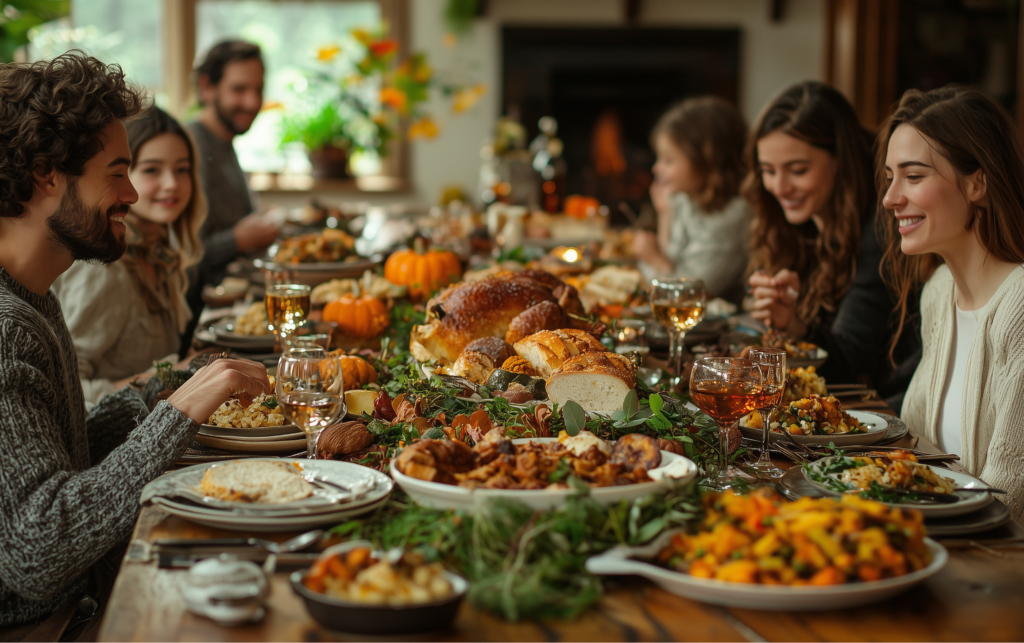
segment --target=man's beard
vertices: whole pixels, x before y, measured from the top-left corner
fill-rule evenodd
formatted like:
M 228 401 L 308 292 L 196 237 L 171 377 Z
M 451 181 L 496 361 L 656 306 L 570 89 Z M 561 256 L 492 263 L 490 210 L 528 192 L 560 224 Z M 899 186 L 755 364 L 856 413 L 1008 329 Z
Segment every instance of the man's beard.
M 234 110 L 234 112 L 229 112 L 223 108 L 219 100 L 215 98 L 214 103 L 215 112 L 218 118 L 225 127 L 236 136 L 246 133 L 251 127 L 254 119 L 246 126 L 242 128 L 231 118 L 232 114 L 245 114 L 244 110 Z
M 111 216 L 115 214 L 127 214 L 129 207 L 126 203 L 110 207 L 104 215 L 99 208 L 90 209 L 78 197 L 76 181 L 70 179 L 65 193 L 56 211 L 47 220 L 51 240 L 66 248 L 71 254 L 74 260 L 93 261 L 109 264 L 119 259 L 127 248 L 124 239 L 116 236 L 111 225 Z

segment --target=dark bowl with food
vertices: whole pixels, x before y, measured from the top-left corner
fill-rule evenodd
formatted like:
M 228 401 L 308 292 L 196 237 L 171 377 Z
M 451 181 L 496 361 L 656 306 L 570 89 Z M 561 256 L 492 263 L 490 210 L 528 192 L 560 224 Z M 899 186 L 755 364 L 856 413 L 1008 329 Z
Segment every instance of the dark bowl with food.
M 330 629 L 347 633 L 383 636 L 409 634 L 439 630 L 451 626 L 468 589 L 468 582 L 460 576 L 449 572 L 444 573 L 454 592 L 444 599 L 427 602 L 395 606 L 363 603 L 335 598 L 309 589 L 303 582 L 308 570 L 293 572 L 290 578 L 293 589 L 303 600 L 309 613 L 318 624 Z

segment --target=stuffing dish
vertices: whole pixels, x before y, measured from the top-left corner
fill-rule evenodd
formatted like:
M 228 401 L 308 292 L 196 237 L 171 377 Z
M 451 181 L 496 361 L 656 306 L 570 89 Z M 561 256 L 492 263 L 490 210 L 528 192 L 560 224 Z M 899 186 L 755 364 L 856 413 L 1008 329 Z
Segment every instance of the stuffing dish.
M 856 433 L 866 433 L 867 429 L 855 418 L 843 411 L 839 400 L 832 396 L 812 395 L 806 398 L 792 402 L 786 407 L 773 411 L 770 416 L 770 427 L 772 431 L 780 433 L 784 431 L 794 435 L 832 435 Z M 742 419 L 743 426 L 756 429 L 763 428 L 760 413 L 751 413 Z
M 817 374 L 814 366 L 790 369 L 783 397 L 782 405 L 788 405 L 793 402 L 815 395 L 823 397 L 828 396 L 825 379 Z
M 874 581 L 901 576 L 927 567 L 931 562 L 922 515 L 916 511 L 894 508 L 853 495 L 838 499 L 805 497 L 793 502 L 786 501 L 772 491 L 762 488 L 746 496 L 727 491 L 721 494 L 713 492 L 704 494 L 705 516 L 696 534 L 677 533 L 658 556 L 657 562 L 667 568 L 701 578 L 740 583 L 797 586 L 821 586 Z
M 895 451 L 887 454 L 872 454 L 862 457 L 837 457 L 823 463 L 810 474 L 812 480 L 835 491 L 861 491 L 874 492 L 881 497 L 886 489 L 900 489 L 910 491 L 942 493 L 953 494 L 957 485 L 953 479 L 941 476 L 931 468 L 918 463 L 915 455 L 907 451 Z
M 354 247 L 354 240 L 350 235 L 338 230 L 327 228 L 319 233 L 308 233 L 285 239 L 280 242 L 274 258 L 275 262 L 282 264 L 321 263 L 339 262 L 355 254 Z
M 231 398 L 220 406 L 208 420 L 208 425 L 224 428 L 253 428 L 283 426 L 285 422 L 284 416 L 280 411 L 275 396 L 271 394 L 262 394 L 248 404 L 237 398 Z M 271 389 L 274 389 L 274 378 L 270 375 Z
M 764 347 L 779 348 L 786 350 L 787 357 L 791 359 L 816 359 L 819 347 L 812 343 L 793 339 L 776 330 L 773 329 L 761 336 L 761 343 Z
M 406 447 L 396 459 L 395 466 L 401 473 L 417 479 L 470 488 L 515 489 L 568 489 L 568 477 L 574 476 L 594 487 L 626 485 L 651 481 L 647 472 L 661 465 L 661 454 L 655 439 L 642 434 L 628 434 L 610 445 L 586 430 L 570 438 L 564 431 L 557 442 L 534 442 L 514 444 L 503 436 L 504 429 L 499 427 L 490 431 L 472 448 L 465 443 L 453 440 L 420 440 Z
M 253 302 L 246 311 L 236 319 L 232 328 L 233 332 L 240 335 L 261 336 L 270 335 L 272 331 L 270 330 L 268 317 L 265 303 L 262 301 L 257 302 Z
M 373 605 L 387 605 L 396 606 L 437 601 L 451 596 L 454 592 L 451 582 L 447 579 L 440 563 L 427 563 L 419 552 L 406 552 L 394 565 L 386 559 L 378 558 L 367 547 L 357 547 L 343 553 L 326 553 L 317 560 L 302 581 L 307 589 L 336 599 Z

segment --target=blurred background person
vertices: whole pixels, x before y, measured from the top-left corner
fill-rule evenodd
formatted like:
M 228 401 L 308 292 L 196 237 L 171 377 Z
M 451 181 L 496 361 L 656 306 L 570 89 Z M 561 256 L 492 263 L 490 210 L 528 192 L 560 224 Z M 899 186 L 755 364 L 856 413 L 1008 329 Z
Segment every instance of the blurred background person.
M 203 305 L 201 294 L 204 285 L 220 283 L 226 273 L 227 265 L 241 255 L 265 248 L 274 242 L 281 226 L 271 218 L 256 212 L 256 201 L 232 145 L 233 138 L 249 130 L 263 103 L 264 67 L 259 46 L 244 41 L 232 40 L 213 45 L 195 72 L 201 109 L 197 119 L 185 125 L 196 143 L 201 161 L 199 177 L 209 206 L 209 213 L 200 234 L 204 250 L 203 260 L 197 267 L 187 297 L 194 319 L 184 334 L 183 350 L 187 348 Z
M 876 192 L 872 176 L 871 135 L 862 127 L 851 105 L 838 90 L 819 82 L 803 82 L 786 89 L 765 107 L 753 127 L 746 151 L 750 172 L 743 189 L 754 211 L 750 284 L 753 298 L 753 316 L 789 337 L 810 341 L 828 351 L 828 359 L 819 372 L 831 383 L 862 381 L 869 383 L 897 410 L 920 356 L 920 338 L 916 330 L 904 332 L 890 362 L 879 347 L 887 346 L 900 325 L 894 316 L 897 300 L 878 272 L 883 252 L 875 220 Z M 913 313 L 905 322 L 915 324 Z
M 53 285 L 75 345 L 81 381 L 87 404 L 95 404 L 101 397 L 115 392 L 162 360 L 176 363 L 182 336 L 192 316 L 185 298 L 188 281 L 185 270 L 201 261 L 202 249 L 198 234 L 206 217 L 206 202 L 198 185 L 196 153 L 188 135 L 177 121 L 155 106 L 126 124 L 131 160 L 128 177 L 140 196 L 125 217 L 127 250 L 122 258 L 109 266 L 77 261 Z
M 880 132 L 879 177 L 887 242 L 884 272 L 899 294 L 899 315 L 905 318 L 918 291 L 924 285 L 920 306 L 923 355 L 906 395 L 902 416 L 913 434 L 923 436 L 945 452 L 959 454 L 964 469 L 1007 493 L 1001 497 L 1017 522 L 1024 518 L 1024 479 L 1019 470 L 1024 457 L 1024 365 L 1020 358 L 1024 350 L 1024 154 L 1016 129 L 1005 110 L 976 90 L 953 87 L 924 92 L 909 90 Z
M 658 217 L 658 234 L 639 230 L 634 237 L 634 251 L 647 277 L 671 275 L 704 280 L 709 296 L 718 296 L 738 301 L 742 295 L 744 274 L 746 270 L 751 212 L 739 191 L 746 170 L 743 154 L 747 133 L 746 124 L 736 108 L 726 100 L 715 97 L 703 97 L 685 100 L 664 114 L 653 131 L 652 143 L 657 155 L 650 192 Z

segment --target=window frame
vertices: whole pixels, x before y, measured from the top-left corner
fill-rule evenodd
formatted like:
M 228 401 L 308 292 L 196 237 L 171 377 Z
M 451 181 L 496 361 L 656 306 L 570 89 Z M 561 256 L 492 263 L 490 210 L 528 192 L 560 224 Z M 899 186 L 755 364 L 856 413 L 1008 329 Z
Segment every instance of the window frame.
M 163 0 L 164 71 L 164 91 L 170 113 L 179 119 L 184 117 L 188 109 L 195 102 L 194 63 L 200 53 L 196 51 L 196 11 L 199 0 Z M 313 192 L 407 192 L 410 188 L 410 153 L 407 139 L 403 135 L 388 143 L 388 153 L 382 160 L 382 172 L 378 175 L 346 180 L 316 180 L 282 183 L 277 181 L 276 175 L 265 175 L 253 188 L 259 192 L 285 192 L 290 193 Z M 399 44 L 399 56 L 405 57 L 409 52 L 409 11 L 408 0 L 373 0 L 380 5 L 382 18 L 389 26 L 390 34 Z M 301 2 L 301 0 L 273 0 L 277 2 Z M 404 130 L 408 124 L 403 122 L 399 129 Z M 353 0 L 332 0 L 339 3 Z

